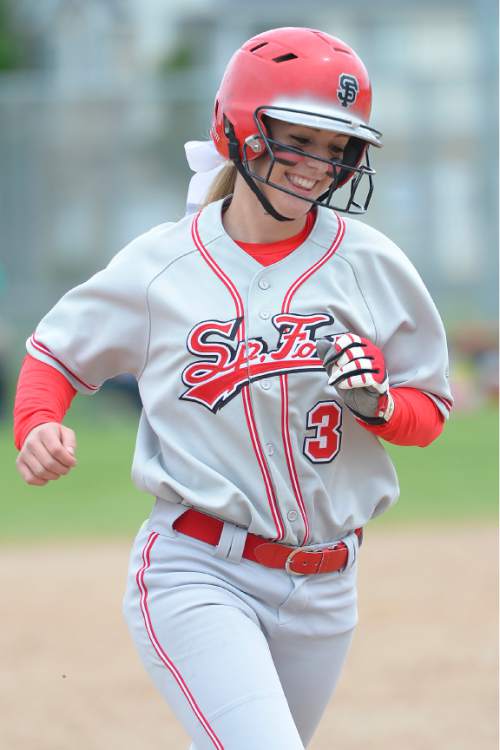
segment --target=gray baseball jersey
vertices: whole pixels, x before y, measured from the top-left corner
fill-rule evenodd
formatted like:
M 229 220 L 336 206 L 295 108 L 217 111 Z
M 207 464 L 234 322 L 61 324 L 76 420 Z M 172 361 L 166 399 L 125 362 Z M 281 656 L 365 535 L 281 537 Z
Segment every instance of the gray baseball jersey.
M 65 295 L 45 317 L 27 344 L 29 353 L 59 369 L 81 393 L 95 393 L 106 379 L 127 371 L 137 378 L 143 404 L 132 471 L 137 487 L 169 501 L 195 507 L 268 538 L 296 545 L 336 540 L 385 511 L 399 497 L 396 472 L 380 440 L 357 423 L 331 386 L 315 348 L 315 339 L 349 331 L 370 339 L 383 350 L 392 386 L 411 386 L 428 394 L 447 418 L 451 404 L 445 334 L 438 312 L 420 277 L 403 252 L 379 232 L 360 222 L 319 207 L 315 224 L 306 242 L 282 260 L 265 268 L 237 246 L 223 230 L 220 201 L 174 224 L 161 224 L 127 245 L 103 270 Z

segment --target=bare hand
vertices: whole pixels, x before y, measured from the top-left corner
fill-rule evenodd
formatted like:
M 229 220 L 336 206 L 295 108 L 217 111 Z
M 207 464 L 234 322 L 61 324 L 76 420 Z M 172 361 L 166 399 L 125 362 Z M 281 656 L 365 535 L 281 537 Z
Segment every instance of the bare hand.
M 16 461 L 17 468 L 24 481 L 31 485 L 42 486 L 52 480 L 56 480 L 70 471 L 77 463 L 75 456 L 76 446 L 76 439 L 74 431 L 64 425 L 54 422 L 49 422 L 33 428 L 27 437 Z

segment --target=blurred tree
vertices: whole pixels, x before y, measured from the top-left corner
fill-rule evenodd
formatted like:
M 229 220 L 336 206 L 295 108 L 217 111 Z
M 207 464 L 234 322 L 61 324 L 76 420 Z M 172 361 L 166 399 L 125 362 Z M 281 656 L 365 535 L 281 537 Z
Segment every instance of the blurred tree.
M 193 47 L 187 42 L 178 42 L 173 49 L 168 52 L 160 61 L 159 66 L 159 72 L 163 75 L 167 75 L 192 68 L 196 60 L 196 56 Z
M 10 5 L 9 0 L 0 0 L 0 72 L 25 67 L 27 60 L 25 40 L 24 36 L 16 26 Z

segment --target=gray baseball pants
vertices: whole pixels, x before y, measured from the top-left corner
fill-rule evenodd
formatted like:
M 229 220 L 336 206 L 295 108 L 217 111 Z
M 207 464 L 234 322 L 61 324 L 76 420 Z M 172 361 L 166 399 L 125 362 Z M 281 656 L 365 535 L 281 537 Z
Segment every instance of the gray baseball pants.
M 333 692 L 348 651 L 357 618 L 356 581 L 357 540 L 354 533 L 344 540 L 349 548 L 349 562 L 343 572 L 298 577 L 281 569 L 271 569 L 240 557 L 247 532 L 227 522 L 217 548 L 174 531 L 172 524 L 186 508 L 158 501 L 150 518 L 140 529 L 132 548 L 123 613 L 146 670 L 193 741 L 191 750 L 253 750 L 270 747 L 274 750 L 303 750 L 308 745 Z

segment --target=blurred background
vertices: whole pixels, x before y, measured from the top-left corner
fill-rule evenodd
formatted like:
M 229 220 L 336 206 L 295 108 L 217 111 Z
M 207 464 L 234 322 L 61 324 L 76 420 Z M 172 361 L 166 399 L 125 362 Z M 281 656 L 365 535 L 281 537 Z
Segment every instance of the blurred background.
M 310 2 L 232 2 L 205 0 L 0 0 L 0 421 L 4 433 L 10 429 L 13 384 L 24 353 L 24 342 L 39 320 L 67 289 L 81 282 L 103 266 L 126 242 L 154 225 L 182 217 L 190 174 L 184 155 L 184 141 L 208 138 L 213 99 L 222 73 L 232 53 L 246 38 L 275 25 L 309 25 L 341 37 L 357 50 L 369 69 L 374 91 L 373 125 L 384 133 L 385 148 L 371 155 L 377 172 L 375 194 L 366 220 L 400 245 L 418 268 L 444 319 L 449 339 L 452 381 L 457 413 L 496 412 L 498 397 L 498 143 L 497 7 L 494 0 L 451 0 L 414 2 L 353 0 L 348 3 Z M 131 395 L 119 402 L 125 411 L 138 405 L 134 384 L 126 376 L 105 386 L 97 404 L 77 406 L 91 421 L 113 419 L 115 391 Z
M 369 68 L 374 90 L 373 125 L 384 132 L 385 149 L 371 154 L 377 173 L 374 197 L 366 220 L 400 245 L 416 265 L 435 300 L 448 328 L 457 409 L 469 409 L 497 399 L 498 258 L 497 99 L 497 12 L 495 0 L 451 0 L 414 2 L 353 0 L 348 3 L 263 1 L 163 0 L 0 0 L 0 295 L 1 407 L 4 420 L 10 420 L 9 387 L 19 365 L 25 340 L 41 317 L 65 291 L 98 270 L 130 239 L 156 224 L 182 217 L 190 173 L 184 158 L 183 142 L 208 137 L 212 103 L 220 76 L 233 51 L 246 39 L 264 29 L 281 25 L 310 25 L 341 37 L 357 50 Z
M 77 397 L 68 418 L 81 436 L 90 466 L 97 467 L 104 458 L 100 439 L 113 429 L 115 449 L 98 470 L 46 489 L 43 509 L 16 475 L 11 434 L 11 416 L 15 379 L 24 354 L 24 343 L 40 319 L 65 291 L 89 277 L 134 237 L 157 224 L 182 217 L 190 174 L 182 148 L 186 140 L 208 138 L 213 100 L 225 65 L 241 43 L 259 31 L 282 25 L 309 25 L 341 37 L 358 51 L 370 72 L 374 93 L 373 125 L 384 133 L 385 147 L 371 154 L 377 172 L 374 196 L 366 220 L 401 246 L 419 270 L 444 319 L 449 339 L 452 386 L 457 405 L 446 433 L 429 451 L 389 449 L 397 461 L 405 501 L 386 518 L 478 516 L 496 514 L 497 481 L 498 351 L 498 14 L 495 0 L 454 0 L 407 2 L 396 0 L 331 2 L 231 2 L 208 0 L 0 0 L 0 437 L 5 471 L 1 471 L 5 500 L 14 492 L 28 504 L 7 503 L 0 522 L 0 538 L 29 533 L 35 536 L 64 527 L 76 533 L 129 533 L 151 502 L 133 489 L 128 476 L 139 404 L 135 384 L 126 376 L 107 383 L 95 399 Z M 95 499 L 61 516 L 58 504 L 71 480 L 81 489 L 96 481 Z M 120 514 L 109 499 L 103 516 L 101 504 L 103 474 L 109 477 L 108 497 L 116 497 Z M 424 484 L 430 471 L 434 477 L 432 493 Z M 59 520 L 54 526 L 50 503 Z M 73 513 L 83 515 L 77 525 Z
M 99 673 L 90 650 L 87 690 L 77 681 L 74 693 L 53 693 L 53 704 L 39 703 L 58 655 L 49 651 L 44 663 L 30 629 L 23 634 L 15 606 L 36 601 L 30 577 L 38 567 L 46 584 L 37 606 L 21 620 L 27 626 L 59 608 L 54 574 L 68 571 L 61 590 L 67 598 L 75 581 L 99 598 L 91 615 L 65 601 L 76 618 L 70 629 L 73 634 L 84 616 L 88 628 L 111 597 L 99 588 L 104 579 L 103 551 L 118 539 L 115 578 L 109 589 L 119 595 L 129 541 L 150 507 L 152 499 L 134 489 L 129 477 L 139 406 L 135 384 L 126 377 L 107 383 L 95 398 L 76 398 L 66 422 L 77 431 L 79 466 L 68 478 L 41 489 L 24 486 L 15 470 L 11 412 L 16 378 L 24 353 L 24 343 L 40 319 L 66 290 L 88 278 L 134 237 L 157 224 L 183 217 L 190 173 L 184 157 L 184 141 L 208 138 L 213 100 L 222 72 L 234 50 L 252 35 L 275 26 L 311 26 L 342 38 L 359 53 L 370 73 L 374 92 L 373 125 L 384 133 L 385 149 L 372 153 L 376 190 L 365 220 L 395 241 L 415 264 L 439 308 L 448 333 L 455 410 L 442 437 L 426 450 L 388 446 L 401 478 L 401 502 L 369 527 L 385 544 L 395 528 L 400 546 L 392 555 L 383 547 L 378 582 L 394 580 L 394 558 L 400 562 L 398 587 L 385 593 L 389 614 L 382 615 L 380 596 L 366 617 L 380 626 L 353 679 L 353 703 L 344 692 L 344 748 L 358 747 L 359 720 L 359 692 L 370 664 L 378 670 L 369 684 L 378 686 L 390 663 L 372 661 L 400 602 L 402 612 L 430 613 L 413 637 L 422 647 L 422 633 L 435 634 L 436 649 L 413 657 L 401 675 L 402 697 L 399 742 L 394 741 L 395 723 L 381 726 L 384 692 L 366 695 L 370 747 L 443 748 L 496 748 L 494 681 L 496 662 L 495 559 L 498 480 L 498 13 L 496 0 L 350 0 L 342 3 L 295 0 L 140 0 L 0 0 L 0 539 L 5 557 L 0 559 L 12 622 L 0 635 L 5 654 L 17 654 L 0 687 L 0 700 L 12 701 L 11 717 L 19 710 L 11 686 L 16 681 L 40 708 L 39 724 L 73 695 L 65 718 L 67 734 L 36 739 L 19 728 L 0 728 L 0 747 L 25 749 L 146 747 L 109 699 L 103 724 L 112 734 L 85 734 L 97 681 L 124 694 L 128 679 L 120 670 L 134 659 L 128 652 L 116 666 L 116 685 L 108 685 L 109 672 Z M 432 538 L 439 539 L 439 566 L 435 549 L 407 570 L 415 540 Z M 425 684 L 428 702 L 415 711 L 415 691 Z M 77 552 L 61 564 L 62 544 L 69 541 Z M 399 679 L 393 668 L 385 695 L 393 696 Z M 95 563 L 91 580 L 78 567 L 82 560 Z M 407 621 L 391 637 L 393 646 L 412 626 Z M 439 599 L 454 625 L 434 614 Z M 413 595 L 421 582 L 433 582 L 420 600 Z M 464 566 L 464 540 L 477 544 Z M 457 624 L 461 623 L 465 642 L 453 645 Z M 399 601 L 407 579 L 413 602 Z M 103 664 L 119 648 L 102 650 Z M 111 628 L 104 626 L 88 642 L 93 643 Z M 416 670 L 411 689 L 405 685 L 410 670 Z M 26 540 L 35 545 L 28 565 Z M 184 747 L 181 737 L 164 747 Z M 130 697 L 135 707 L 143 684 Z M 442 731 L 433 745 L 432 726 Z M 316 748 L 332 748 L 327 738 Z M 370 560 L 369 538 L 363 554 Z M 98 538 L 105 546 L 87 546 Z M 469 624 L 464 617 L 480 612 Z M 47 619 L 44 633 L 53 632 Z

